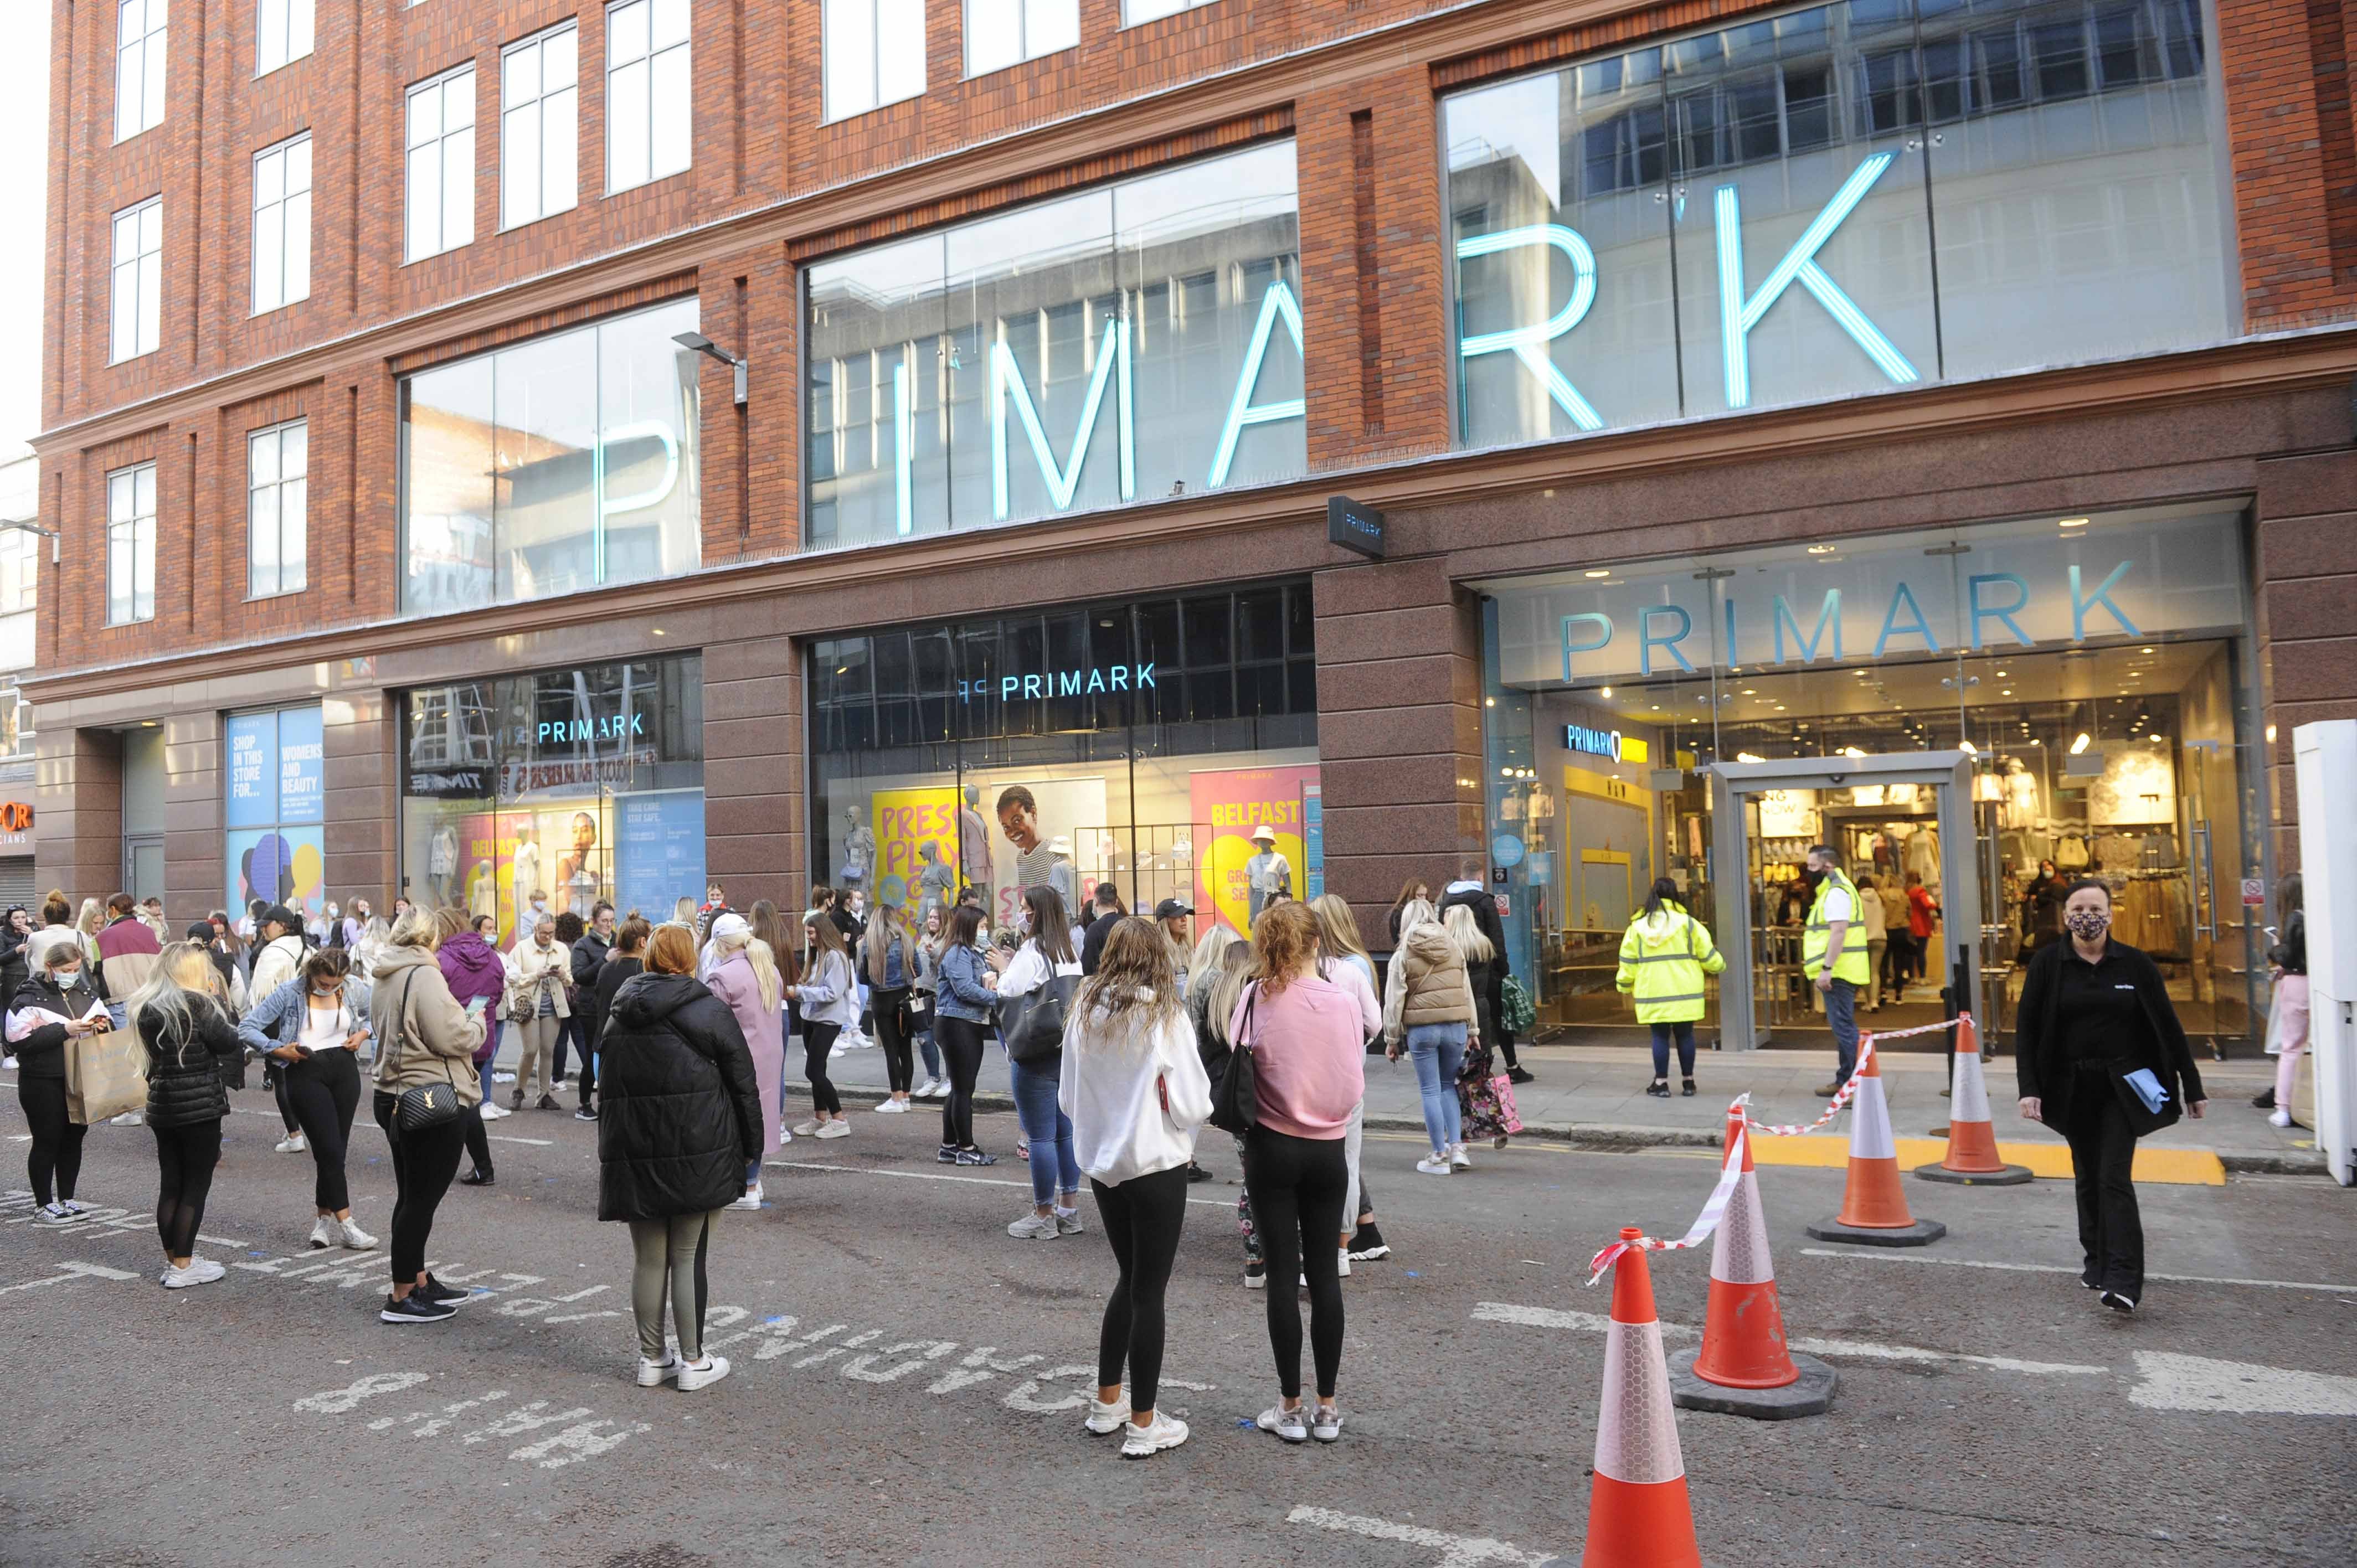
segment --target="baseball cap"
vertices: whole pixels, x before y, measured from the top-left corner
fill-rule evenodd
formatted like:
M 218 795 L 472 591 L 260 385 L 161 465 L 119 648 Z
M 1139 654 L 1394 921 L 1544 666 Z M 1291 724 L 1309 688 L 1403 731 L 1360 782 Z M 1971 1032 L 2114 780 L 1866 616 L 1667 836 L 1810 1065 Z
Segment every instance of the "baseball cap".
M 731 912 L 721 916 L 711 923 L 709 937 L 716 940 L 726 938 L 730 939 L 752 933 L 749 922 L 740 916 Z
M 1194 912 L 1190 906 L 1175 898 L 1166 898 L 1157 905 L 1155 914 L 1156 919 L 1166 919 L 1191 916 Z
M 262 924 L 276 923 L 291 932 L 303 930 L 304 923 L 302 918 L 289 908 L 279 904 L 274 904 L 264 910 L 261 918 Z

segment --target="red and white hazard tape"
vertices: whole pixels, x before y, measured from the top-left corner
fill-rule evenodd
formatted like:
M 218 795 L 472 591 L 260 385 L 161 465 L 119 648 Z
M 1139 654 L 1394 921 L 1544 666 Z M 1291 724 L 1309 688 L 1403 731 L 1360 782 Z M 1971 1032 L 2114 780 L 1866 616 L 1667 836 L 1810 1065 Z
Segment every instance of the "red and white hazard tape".
M 1634 1241 L 1614 1241 L 1591 1259 L 1591 1273 L 1586 1283 L 1593 1287 L 1623 1252 L 1632 1251 L 1665 1251 L 1692 1249 L 1713 1235 L 1726 1212 L 1743 1169 L 1744 1133 L 1738 1133 L 1732 1146 L 1727 1151 L 1721 1176 L 1687 1233 L 1674 1241 L 1641 1236 Z
M 1749 1094 L 1738 1097 L 1737 1104 L 1745 1106 L 1744 1125 L 1764 1134 L 1777 1136 L 1803 1136 L 1827 1124 L 1853 1101 L 1867 1066 L 1874 1054 L 1878 1041 L 1940 1032 L 1953 1027 L 1960 1020 L 1951 1019 L 1903 1029 L 1867 1033 L 1860 1037 L 1858 1055 L 1851 1075 L 1838 1089 L 1824 1114 L 1812 1123 L 1770 1125 L 1755 1122 L 1748 1112 Z

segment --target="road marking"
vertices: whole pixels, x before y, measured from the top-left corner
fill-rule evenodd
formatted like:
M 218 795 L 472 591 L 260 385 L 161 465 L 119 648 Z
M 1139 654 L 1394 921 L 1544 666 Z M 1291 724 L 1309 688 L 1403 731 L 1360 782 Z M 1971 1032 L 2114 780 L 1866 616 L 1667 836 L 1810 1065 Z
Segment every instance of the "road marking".
M 1787 1341 L 1790 1348 L 1808 1354 L 1922 1363 L 1958 1363 L 2035 1375 L 2104 1375 L 2112 1369 L 2103 1366 L 2041 1362 L 1845 1339 L 1792 1337 Z M 1525 1326 L 1602 1332 L 1610 1321 L 1604 1315 L 1483 1301 L 1470 1314 L 1475 1320 L 1512 1323 Z M 1688 1326 L 1663 1322 L 1660 1328 L 1664 1338 L 1693 1337 L 1699 1332 Z
M 244 1248 L 248 1243 L 239 1240 L 221 1237 L 199 1231 L 195 1239 L 199 1241 L 228 1248 Z
M 1287 1516 L 1287 1522 L 1379 1540 L 1399 1541 L 1441 1552 L 1433 1568 L 1472 1568 L 1475 1564 L 1500 1563 L 1533 1568 L 1558 1561 L 1556 1554 L 1533 1552 L 1490 1538 L 1469 1538 L 1415 1526 L 1304 1505 L 1296 1507 Z
M 81 1278 L 91 1278 L 118 1282 L 126 1282 L 140 1278 L 139 1273 L 84 1262 L 64 1261 L 51 1265 L 59 1272 L 17 1284 L 0 1288 L 0 1294 L 20 1292 Z
M 651 1430 L 650 1423 L 598 1417 L 586 1406 L 550 1413 L 548 1400 L 511 1406 L 457 1441 L 468 1445 L 526 1435 L 565 1423 L 560 1430 L 536 1438 L 509 1452 L 507 1457 L 555 1470 L 609 1452 L 630 1438 Z M 389 1372 L 367 1376 L 342 1389 L 322 1391 L 294 1402 L 297 1411 L 330 1415 L 348 1414 L 366 1400 L 429 1381 L 429 1373 Z M 509 1398 L 507 1391 L 495 1390 L 444 1407 L 438 1417 L 424 1411 L 369 1421 L 369 1430 L 382 1432 L 411 1423 L 410 1436 L 431 1438 L 448 1430 L 458 1413 Z
M 2151 1184 L 2224 1186 L 2226 1174 L 2221 1158 L 2212 1149 L 2147 1146 L 2136 1150 L 2132 1171 L 2134 1180 Z M 1758 1140 L 1751 1147 L 1756 1165 L 1840 1169 L 1848 1162 L 1848 1137 L 1829 1133 Z M 2042 1179 L 2069 1179 L 2074 1172 L 2068 1145 L 2038 1142 L 2001 1142 L 1996 1146 L 1999 1159 L 2027 1167 Z M 1944 1139 L 1899 1138 L 1894 1141 L 1899 1165 L 1903 1171 L 1941 1163 L 1948 1146 Z
M 2132 1403 L 2149 1409 L 2246 1414 L 2282 1414 L 2313 1416 L 2357 1416 L 2357 1378 L 2279 1369 L 2172 1353 L 2139 1351 L 2134 1356 L 2141 1380 L 2127 1396 Z
M 854 1174 L 976 1185 L 992 1185 L 1029 1190 L 1029 1182 L 1012 1179 L 959 1176 L 942 1172 L 909 1171 L 878 1167 L 856 1167 L 807 1161 L 770 1160 L 765 1163 L 767 1168 L 801 1169 L 844 1174 Z M 1191 1204 L 1232 1209 L 1235 1202 L 1230 1199 L 1190 1197 L 1186 1200 Z
M 485 1135 L 488 1140 L 533 1146 L 554 1146 L 554 1140 L 538 1139 L 502 1134 L 490 1134 L 487 1133 Z
M 1806 1256 L 1870 1262 L 2077 1276 L 2082 1271 L 2070 1266 L 1892 1254 L 1889 1252 L 1803 1247 L 1800 1251 Z M 2147 1281 L 2270 1288 L 2357 1295 L 2357 1284 L 2283 1281 L 2263 1279 L 2147 1273 Z

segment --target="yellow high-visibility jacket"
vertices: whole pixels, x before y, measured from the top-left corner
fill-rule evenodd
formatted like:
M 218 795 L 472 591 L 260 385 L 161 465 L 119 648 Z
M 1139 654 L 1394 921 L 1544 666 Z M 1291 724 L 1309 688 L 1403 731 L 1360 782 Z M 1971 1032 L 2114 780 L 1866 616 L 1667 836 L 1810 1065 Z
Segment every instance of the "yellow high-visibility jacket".
M 1853 882 L 1838 870 L 1828 870 L 1820 882 L 1803 929 L 1803 974 L 1813 983 L 1824 966 L 1831 923 L 1836 918 L 1846 921 L 1842 950 L 1834 956 L 1833 977 L 1860 987 L 1869 983 L 1870 976 L 1863 908 Z
M 1626 931 L 1620 951 L 1615 987 L 1635 998 L 1638 1021 L 1646 1024 L 1698 1021 L 1705 1015 L 1705 975 L 1721 973 L 1726 964 L 1706 927 L 1674 901 L 1665 901 L 1654 914 L 1640 914 Z

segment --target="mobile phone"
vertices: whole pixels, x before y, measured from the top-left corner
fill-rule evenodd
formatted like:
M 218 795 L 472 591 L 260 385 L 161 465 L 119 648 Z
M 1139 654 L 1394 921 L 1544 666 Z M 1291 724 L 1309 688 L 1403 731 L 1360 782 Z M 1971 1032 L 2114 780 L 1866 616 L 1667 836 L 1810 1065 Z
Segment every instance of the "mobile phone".
M 466 1013 L 471 1017 L 479 1018 L 488 1007 L 489 998 L 479 996 L 469 1001 L 465 1007 Z
M 297 1044 L 293 1047 L 299 1059 L 308 1060 L 314 1054 L 313 1050 L 309 1047 Z

